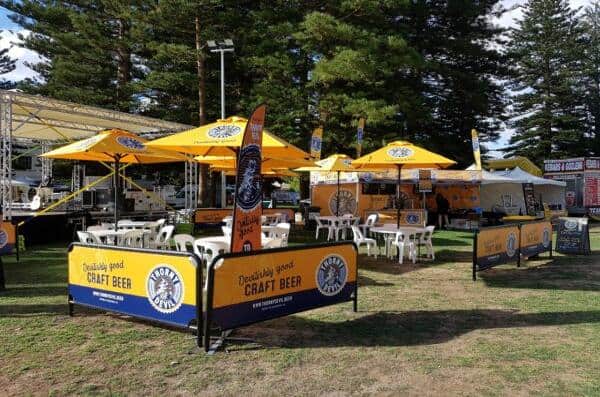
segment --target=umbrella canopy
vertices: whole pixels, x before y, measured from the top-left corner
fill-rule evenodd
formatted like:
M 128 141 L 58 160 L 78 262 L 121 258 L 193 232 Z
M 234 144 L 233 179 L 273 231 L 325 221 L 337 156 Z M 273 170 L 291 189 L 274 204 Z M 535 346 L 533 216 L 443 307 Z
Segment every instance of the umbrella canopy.
M 348 156 L 344 154 L 334 154 L 324 159 L 316 162 L 315 161 L 316 166 L 312 167 L 305 167 L 297 168 L 296 171 L 303 171 L 326 172 L 357 172 L 352 166 L 353 159 Z
M 314 165 L 313 161 L 301 158 L 271 158 L 263 156 L 262 162 L 262 166 L 268 168 L 277 168 L 286 169 Z M 231 156 L 196 156 L 194 160 L 201 163 L 208 164 L 216 168 L 227 168 L 234 169 L 236 166 L 236 158 Z
M 344 154 L 334 154 L 322 160 L 316 162 L 317 167 L 302 167 L 295 170 L 300 171 L 327 172 L 337 172 L 337 182 L 336 205 L 336 216 L 339 216 L 339 206 L 340 184 L 340 172 L 356 172 L 356 170 L 352 168 L 352 158 Z
M 112 129 L 101 132 L 92 137 L 72 143 L 41 155 L 48 158 L 88 161 L 114 162 L 114 194 L 115 206 L 114 215 L 115 229 L 117 228 L 119 215 L 119 163 L 126 163 L 147 164 L 185 161 L 188 159 L 179 153 L 161 149 L 149 148 L 143 145 L 148 141 L 129 132 L 117 129 Z
M 265 178 L 291 177 L 298 177 L 299 175 L 298 173 L 291 171 L 287 169 L 267 168 L 262 167 L 261 170 L 261 175 Z M 223 171 L 229 176 L 233 176 L 236 174 L 236 170 L 232 168 L 218 167 L 211 167 L 211 171 Z
M 398 181 L 396 193 L 396 199 L 399 201 L 400 194 L 401 172 L 402 168 L 446 168 L 457 163 L 452 160 L 432 152 L 406 141 L 395 141 L 379 149 L 352 162 L 353 167 L 358 171 L 362 169 L 382 169 L 398 168 Z M 397 228 L 400 224 L 400 209 L 397 203 Z
M 445 157 L 432 152 L 406 141 L 395 141 L 382 148 L 353 161 L 352 165 L 356 170 L 365 169 L 398 168 L 396 167 L 407 168 L 446 168 L 452 165 L 456 164 L 456 162 Z
M 41 155 L 48 158 L 87 161 L 95 161 L 114 162 L 117 160 L 121 163 L 135 163 L 144 164 L 187 161 L 186 157 L 179 153 L 158 148 L 145 147 L 147 140 L 129 132 L 117 129 L 103 131 L 92 137 L 75 142 L 61 147 Z
M 170 150 L 202 156 L 237 156 L 237 151 L 242 143 L 244 131 L 248 120 L 241 117 L 234 116 L 229 118 L 217 120 L 216 122 L 154 140 L 147 143 L 148 147 Z M 310 158 L 309 154 L 263 129 L 262 148 L 263 155 L 280 158 Z

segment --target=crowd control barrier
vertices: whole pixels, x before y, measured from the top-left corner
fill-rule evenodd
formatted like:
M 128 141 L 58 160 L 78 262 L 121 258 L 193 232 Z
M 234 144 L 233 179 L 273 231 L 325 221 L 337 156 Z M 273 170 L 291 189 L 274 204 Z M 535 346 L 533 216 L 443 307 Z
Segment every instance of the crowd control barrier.
M 209 267 L 207 297 L 204 325 L 204 350 L 209 351 L 211 330 L 215 327 L 222 331 L 227 331 L 240 327 L 300 312 L 343 302 L 353 301 L 353 309 L 357 311 L 357 247 L 352 243 L 345 242 L 329 244 L 264 250 L 249 253 L 227 254 L 215 258 Z
M 5 290 L 5 280 L 4 267 L 2 259 L 2 256 L 10 255 L 16 253 L 17 260 L 19 260 L 19 250 L 17 242 L 17 230 L 16 226 L 9 221 L 2 221 L 0 224 L 0 291 Z
M 139 318 L 177 327 L 197 330 L 199 347 L 202 327 L 202 263 L 194 254 L 166 251 L 73 243 L 69 248 L 68 259 L 68 292 L 69 314 L 72 315 L 74 305 L 80 305 Z
M 549 221 L 527 222 L 526 223 L 505 225 L 482 228 L 474 233 L 472 277 L 475 282 L 477 271 L 485 270 L 501 264 L 516 262 L 518 268 L 520 265 L 521 257 L 530 257 L 539 255 L 541 253 L 548 251 L 552 258 L 552 226 Z

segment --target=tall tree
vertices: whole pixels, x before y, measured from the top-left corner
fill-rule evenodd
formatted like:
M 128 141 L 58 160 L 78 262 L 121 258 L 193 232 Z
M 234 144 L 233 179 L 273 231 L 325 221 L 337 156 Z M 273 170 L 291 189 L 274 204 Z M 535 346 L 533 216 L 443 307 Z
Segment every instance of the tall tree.
M 585 125 L 587 134 L 593 137 L 592 151 L 596 156 L 600 155 L 600 2 L 597 1 L 585 9 L 582 21 L 583 35 L 582 58 L 582 93 L 586 108 L 586 121 Z
M 77 0 L 73 1 L 29 0 L 18 1 L 8 0 L 0 0 L 0 5 L 14 12 L 10 17 L 15 22 L 32 33 L 20 37 L 23 46 L 40 54 L 45 60 L 28 66 L 40 75 L 42 81 L 27 81 L 22 87 L 29 91 L 76 102 L 97 105 L 126 111 L 131 109 L 135 102 L 132 97 L 131 82 L 141 73 L 133 61 L 135 57 L 135 44 L 131 39 L 132 24 L 136 14 L 145 12 L 142 1 L 117 2 L 109 0 Z
M 576 11 L 571 9 L 567 0 L 529 0 L 524 6 L 523 18 L 518 23 L 510 38 L 510 53 L 512 57 L 516 75 L 509 87 L 515 94 L 513 100 L 512 125 L 516 130 L 505 150 L 512 155 L 523 155 L 540 164 L 547 158 L 558 158 L 566 156 L 582 155 L 586 154 L 582 122 L 583 118 L 581 102 L 574 89 L 577 79 L 580 66 L 577 55 L 579 51 L 580 28 L 575 16 Z
M 16 69 L 16 60 L 10 57 L 9 52 L 10 48 L 0 49 L 0 76 L 11 72 Z M 14 87 L 14 82 L 8 81 L 4 78 L 0 78 L 0 89 L 10 89 Z

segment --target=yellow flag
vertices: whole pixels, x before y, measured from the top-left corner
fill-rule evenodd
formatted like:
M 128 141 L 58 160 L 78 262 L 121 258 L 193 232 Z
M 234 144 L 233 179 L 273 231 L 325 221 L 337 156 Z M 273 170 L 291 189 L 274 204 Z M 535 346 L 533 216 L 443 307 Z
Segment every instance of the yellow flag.
M 313 132 L 311 140 L 310 149 L 311 157 L 317 160 L 320 160 L 321 154 L 322 141 L 323 129 L 322 127 L 317 127 Z
M 357 158 L 362 156 L 361 155 L 362 149 L 362 145 L 364 133 L 365 120 L 364 118 L 360 118 L 358 123 L 357 136 Z
M 478 132 L 474 129 L 473 128 L 471 132 L 472 134 L 472 141 L 473 153 L 475 161 L 476 168 L 477 170 L 481 170 L 482 169 L 481 158 L 479 141 L 478 136 Z

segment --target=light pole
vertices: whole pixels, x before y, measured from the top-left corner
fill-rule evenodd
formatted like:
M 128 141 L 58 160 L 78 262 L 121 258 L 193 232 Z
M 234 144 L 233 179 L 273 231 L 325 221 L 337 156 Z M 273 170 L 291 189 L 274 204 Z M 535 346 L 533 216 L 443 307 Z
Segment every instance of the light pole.
M 208 49 L 209 47 L 210 52 L 216 53 L 216 52 L 220 53 L 220 66 L 221 88 L 221 119 L 225 119 L 225 68 L 225 52 L 234 52 L 234 45 L 232 39 L 227 39 L 223 40 L 211 40 L 207 41 Z
M 209 50 L 214 53 L 216 52 L 220 53 L 220 62 L 221 92 L 221 119 L 225 119 L 226 115 L 225 110 L 225 52 L 234 52 L 234 45 L 232 39 L 226 39 L 224 40 L 209 40 L 207 43 Z M 221 208 L 226 208 L 226 176 L 225 172 L 221 172 Z

